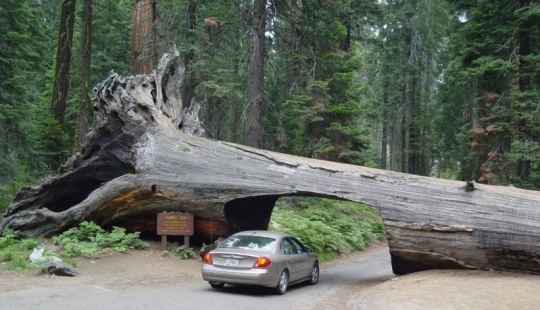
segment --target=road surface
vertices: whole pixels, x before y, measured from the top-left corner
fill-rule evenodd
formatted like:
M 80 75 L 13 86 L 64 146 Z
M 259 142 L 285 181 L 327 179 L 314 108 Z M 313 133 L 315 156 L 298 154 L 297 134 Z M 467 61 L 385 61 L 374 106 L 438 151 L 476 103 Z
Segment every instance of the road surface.
M 390 262 L 390 256 L 387 246 L 365 255 L 321 265 L 320 282 L 314 286 L 303 284 L 290 286 L 286 294 L 281 296 L 272 294 L 268 289 L 256 287 L 226 286 L 222 289 L 213 289 L 203 280 L 173 284 L 165 287 L 154 287 L 150 285 L 127 290 L 113 290 L 95 285 L 78 285 L 58 287 L 43 287 L 20 290 L 4 291 L 0 288 L 0 309 L 12 310 L 25 309 L 40 310 L 83 309 L 137 310 L 142 309 L 177 310 L 181 309 L 192 310 L 237 309 L 322 309 L 339 308 L 340 303 L 346 302 L 347 291 L 353 284 L 356 290 L 364 283 L 367 288 L 393 277 Z

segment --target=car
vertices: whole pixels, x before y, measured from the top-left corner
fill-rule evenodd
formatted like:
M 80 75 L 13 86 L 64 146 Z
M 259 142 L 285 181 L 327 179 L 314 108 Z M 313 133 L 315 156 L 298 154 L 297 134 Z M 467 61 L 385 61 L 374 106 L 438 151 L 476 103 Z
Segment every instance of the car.
M 276 294 L 285 294 L 289 285 L 304 282 L 314 285 L 318 283 L 320 271 L 318 258 L 312 249 L 306 246 L 296 238 L 285 233 L 255 230 L 240 232 L 232 235 L 221 243 L 217 248 L 205 254 L 203 258 L 204 262 L 202 269 L 202 278 L 209 283 L 211 287 L 216 289 L 223 288 L 224 284 L 241 285 L 254 285 L 272 288 Z

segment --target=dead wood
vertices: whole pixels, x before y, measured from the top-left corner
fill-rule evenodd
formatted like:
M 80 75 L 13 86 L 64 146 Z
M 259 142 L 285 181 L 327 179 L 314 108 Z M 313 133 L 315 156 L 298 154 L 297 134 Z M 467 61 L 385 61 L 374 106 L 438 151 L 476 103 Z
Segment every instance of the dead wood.
M 204 131 L 198 119 L 198 106 L 192 103 L 188 109 L 182 106 L 180 91 L 184 70 L 174 46 L 153 74 L 123 77 L 113 73 L 94 89 L 94 105 L 97 125 L 87 138 L 87 143 L 61 168 L 58 177 L 46 179 L 37 186 L 23 189 L 18 193 L 0 223 L 0 231 L 8 227 L 26 235 L 49 236 L 74 226 L 85 220 L 91 220 L 103 226 L 124 226 L 133 231 L 156 233 L 156 214 L 163 211 L 192 212 L 195 217 L 195 237 L 208 242 L 210 234 L 215 238 L 237 230 L 267 229 L 275 201 L 282 196 L 316 196 L 366 203 L 379 211 L 385 223 L 394 272 L 398 274 L 433 268 L 486 268 L 540 272 L 540 193 L 511 187 L 500 187 L 431 178 L 292 156 L 203 138 Z

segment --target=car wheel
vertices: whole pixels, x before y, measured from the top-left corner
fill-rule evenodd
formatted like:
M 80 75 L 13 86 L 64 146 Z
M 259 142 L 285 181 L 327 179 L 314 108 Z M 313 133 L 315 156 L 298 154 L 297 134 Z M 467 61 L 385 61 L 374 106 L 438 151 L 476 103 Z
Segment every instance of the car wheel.
M 286 293 L 288 286 L 288 274 L 286 270 L 283 270 L 280 275 L 279 278 L 278 283 L 275 289 L 275 292 L 280 295 L 282 295 Z
M 210 281 L 209 283 L 211 287 L 215 289 L 219 289 L 224 287 L 225 283 L 221 282 L 214 281 Z
M 313 268 L 311 274 L 309 281 L 310 286 L 311 285 L 314 285 L 318 283 L 319 279 L 319 275 L 320 271 L 319 269 L 319 265 L 316 263 Z

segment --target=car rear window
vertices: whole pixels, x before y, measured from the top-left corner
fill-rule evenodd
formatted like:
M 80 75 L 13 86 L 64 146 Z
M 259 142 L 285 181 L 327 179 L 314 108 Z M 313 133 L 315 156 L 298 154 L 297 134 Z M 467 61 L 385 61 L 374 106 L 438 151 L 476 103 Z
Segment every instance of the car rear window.
M 232 236 L 222 242 L 219 248 L 229 248 L 227 249 L 235 248 L 258 251 L 269 252 L 273 252 L 275 245 L 275 238 L 257 236 L 249 235 L 239 235 L 235 236 Z

